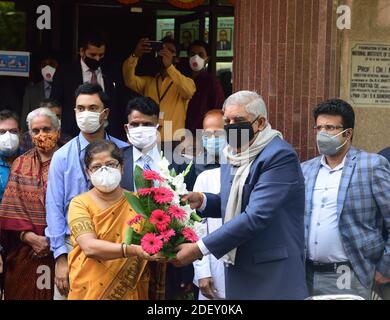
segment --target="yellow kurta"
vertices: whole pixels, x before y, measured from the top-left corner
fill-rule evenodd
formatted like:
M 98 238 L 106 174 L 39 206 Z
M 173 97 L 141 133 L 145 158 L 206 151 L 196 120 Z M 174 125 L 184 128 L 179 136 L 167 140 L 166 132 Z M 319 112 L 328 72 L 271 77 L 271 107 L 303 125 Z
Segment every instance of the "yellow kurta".
M 70 286 L 69 300 L 144 300 L 148 299 L 148 291 L 150 272 L 146 261 L 135 257 L 127 259 L 119 259 L 108 261 L 98 261 L 89 257 L 88 259 L 75 240 L 79 236 L 86 233 L 94 232 L 98 239 L 120 244 L 124 242 L 127 225 L 127 221 L 136 215 L 124 197 L 113 206 L 105 210 L 100 210 L 87 193 L 85 193 L 74 198 L 70 203 L 68 217 L 72 241 L 74 248 L 68 255 Z M 136 282 L 137 274 L 141 274 L 141 279 Z
M 172 65 L 166 70 L 168 75 L 164 80 L 159 76 L 154 77 L 146 76 L 135 76 L 135 70 L 138 62 L 138 58 L 130 56 L 123 64 L 123 75 L 126 86 L 140 94 L 152 98 L 160 107 L 161 116 L 160 118 L 162 127 L 161 136 L 162 141 L 180 141 L 180 137 L 184 135 L 185 121 L 189 102 L 197 89 L 193 80 L 183 75 Z M 159 102 L 158 90 L 160 93 L 160 98 L 166 91 L 166 96 Z M 171 120 L 172 124 L 168 124 Z

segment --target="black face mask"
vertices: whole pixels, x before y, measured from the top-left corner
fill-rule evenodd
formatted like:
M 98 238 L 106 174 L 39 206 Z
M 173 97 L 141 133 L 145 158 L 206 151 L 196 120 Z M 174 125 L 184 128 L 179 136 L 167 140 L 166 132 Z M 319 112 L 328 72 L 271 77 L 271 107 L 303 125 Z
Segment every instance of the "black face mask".
M 103 59 L 101 59 L 98 61 L 87 56 L 85 56 L 85 58 L 83 60 L 88 67 L 89 69 L 94 71 L 98 69 L 101 65 L 103 61 Z
M 252 126 L 254 122 L 256 122 L 258 118 L 257 118 L 252 122 L 242 122 L 231 124 L 225 125 L 224 128 L 226 132 L 227 141 L 230 146 L 235 149 L 239 149 L 243 146 L 247 145 L 255 137 L 255 133 Z

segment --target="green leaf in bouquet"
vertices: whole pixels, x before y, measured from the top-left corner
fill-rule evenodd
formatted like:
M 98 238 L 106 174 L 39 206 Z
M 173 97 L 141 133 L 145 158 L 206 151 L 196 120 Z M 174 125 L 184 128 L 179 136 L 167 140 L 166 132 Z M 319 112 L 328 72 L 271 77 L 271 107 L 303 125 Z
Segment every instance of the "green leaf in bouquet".
M 125 243 L 128 245 L 132 244 L 132 242 L 134 231 L 132 227 L 130 226 L 129 225 L 126 231 L 125 239 Z
M 183 173 L 183 175 L 185 178 L 190 171 L 193 164 L 193 161 L 191 161 L 188 165 Z
M 178 237 L 177 237 L 175 242 L 174 243 L 174 247 L 176 247 L 181 244 L 187 241 L 186 240 L 184 237 L 185 236 L 180 236 Z
M 132 240 L 132 244 L 138 245 L 142 244 L 141 243 L 142 234 L 136 233 L 138 232 L 133 232 Z
M 140 166 L 136 165 L 134 172 L 134 179 L 135 185 L 137 190 L 142 189 L 151 188 L 152 186 L 152 181 L 146 180 L 143 175 L 143 170 Z
M 142 203 L 138 197 L 133 194 L 129 192 L 124 192 L 124 195 L 128 202 L 131 206 L 133 210 L 139 214 L 141 214 L 146 220 L 147 218 L 144 206 L 143 207 Z
M 176 177 L 177 175 L 176 171 L 173 167 L 170 172 L 170 174 L 172 177 Z
M 194 211 L 191 213 L 191 220 L 192 220 L 196 222 L 202 222 L 202 218 Z
M 163 255 L 169 259 L 169 260 L 174 259 L 176 259 L 176 253 L 172 251 L 165 251 L 167 252 L 163 252 Z

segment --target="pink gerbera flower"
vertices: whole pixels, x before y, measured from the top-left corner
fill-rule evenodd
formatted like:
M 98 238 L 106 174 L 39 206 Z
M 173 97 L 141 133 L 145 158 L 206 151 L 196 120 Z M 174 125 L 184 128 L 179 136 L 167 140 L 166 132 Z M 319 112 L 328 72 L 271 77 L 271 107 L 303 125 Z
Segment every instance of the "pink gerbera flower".
M 162 210 L 154 210 L 151 215 L 149 221 L 152 224 L 159 226 L 167 226 L 171 221 L 171 217 L 168 215 Z
M 128 225 L 132 226 L 132 225 L 136 224 L 142 220 L 143 216 L 139 214 L 137 214 L 134 218 L 128 221 Z
M 186 219 L 186 212 L 182 209 L 179 207 L 175 205 L 171 205 L 168 210 L 168 211 L 172 218 L 174 218 L 178 220 L 183 221 Z
M 172 201 L 174 197 L 174 196 L 171 190 L 167 188 L 162 187 L 160 188 L 155 188 L 154 193 L 154 200 L 159 204 L 164 204 Z
M 169 229 L 169 230 L 161 232 L 160 234 L 160 238 L 162 239 L 164 243 L 167 243 L 170 239 L 172 237 L 176 235 L 175 231 L 173 229 Z
M 162 233 L 166 231 L 168 227 L 168 224 L 156 224 L 156 229 L 161 233 Z
M 140 196 L 148 196 L 154 192 L 154 188 L 143 188 L 145 189 L 140 189 L 137 191 Z
M 197 242 L 199 239 L 197 235 L 194 231 L 193 229 L 189 228 L 185 227 L 187 228 L 183 228 L 182 233 L 185 239 L 193 243 Z
M 156 181 L 163 182 L 164 180 L 160 175 L 158 172 L 151 170 L 147 170 L 143 171 L 143 177 L 147 180 L 153 181 L 154 180 Z
M 163 247 L 163 243 L 160 237 L 153 233 L 146 233 L 141 240 L 141 246 L 143 250 L 149 254 L 155 254 L 159 252 L 162 248 Z

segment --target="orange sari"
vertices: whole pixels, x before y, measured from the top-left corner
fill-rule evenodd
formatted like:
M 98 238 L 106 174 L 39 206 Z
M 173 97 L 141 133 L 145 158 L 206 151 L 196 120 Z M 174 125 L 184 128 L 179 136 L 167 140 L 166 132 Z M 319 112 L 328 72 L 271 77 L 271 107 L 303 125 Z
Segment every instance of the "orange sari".
M 86 192 L 74 198 L 70 203 L 68 217 L 72 242 L 75 248 L 68 254 L 70 286 L 68 300 L 147 300 L 151 298 L 150 293 L 162 293 L 151 297 L 157 299 L 163 298 L 165 283 L 165 264 L 153 265 L 144 260 L 134 257 L 127 259 L 119 259 L 108 261 L 98 261 L 91 258 L 87 258 L 75 240 L 81 234 L 94 232 L 98 239 L 116 243 L 124 242 L 127 225 L 127 221 L 133 218 L 136 214 L 128 203 L 124 196 L 114 205 L 104 210 L 99 209 Z

